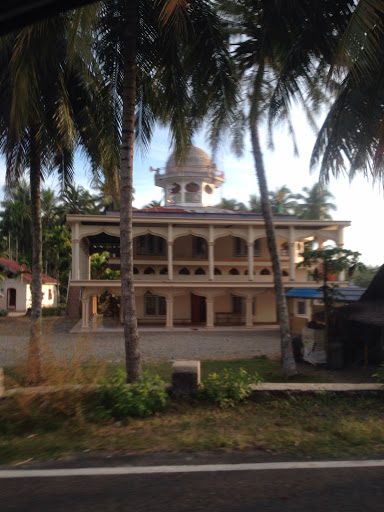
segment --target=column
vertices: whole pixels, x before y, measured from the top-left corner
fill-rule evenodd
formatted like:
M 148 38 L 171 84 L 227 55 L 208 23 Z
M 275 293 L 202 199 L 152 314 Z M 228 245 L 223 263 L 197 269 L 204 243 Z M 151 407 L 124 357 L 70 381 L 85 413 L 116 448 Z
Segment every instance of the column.
M 289 253 L 290 275 L 290 279 L 291 281 L 295 281 L 295 230 L 293 226 L 289 226 Z
M 77 223 L 73 226 L 72 235 L 72 280 L 79 280 L 80 278 L 79 270 L 80 262 L 80 247 L 79 228 L 79 224 Z
M 168 244 L 167 249 L 168 247 L 168 280 L 172 281 L 173 279 L 173 228 L 172 224 L 168 224 L 168 238 L 167 242 Z
M 337 247 L 341 248 L 342 249 L 344 245 L 344 240 L 343 227 L 339 227 L 338 231 L 337 232 L 337 238 L 336 243 Z M 338 276 L 338 280 L 341 281 L 345 281 L 345 271 L 341 271 Z
M 246 321 L 245 326 L 248 327 L 253 327 L 253 298 L 246 298 L 245 302 L 246 308 Z
M 214 326 L 214 299 L 212 298 L 206 298 L 206 327 L 209 328 L 213 328 Z
M 248 280 L 253 282 L 254 278 L 254 243 L 252 242 L 247 244 L 248 250 Z
M 91 297 L 91 303 L 92 321 L 92 327 L 95 328 L 97 327 L 97 295 Z
M 208 242 L 208 247 L 209 267 L 209 279 L 210 281 L 214 281 L 214 243 Z
M 168 280 L 172 281 L 173 279 L 173 242 L 168 242 Z
M 88 328 L 89 326 L 89 298 L 85 298 L 87 299 L 82 299 L 82 328 Z
M 167 296 L 166 301 L 166 328 L 173 328 L 173 311 L 174 301 L 173 297 L 169 298 Z
M 213 225 L 209 225 L 209 231 L 208 248 L 209 268 L 209 279 L 210 281 L 214 281 L 214 227 Z

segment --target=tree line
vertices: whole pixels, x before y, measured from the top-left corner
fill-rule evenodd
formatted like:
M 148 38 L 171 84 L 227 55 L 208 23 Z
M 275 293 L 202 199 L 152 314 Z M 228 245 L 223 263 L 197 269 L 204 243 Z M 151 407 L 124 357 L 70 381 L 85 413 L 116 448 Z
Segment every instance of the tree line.
M 286 122 L 296 149 L 291 108 L 293 102 L 300 102 L 313 128 L 319 111 L 326 108 L 325 120 L 319 130 L 311 161 L 312 166 L 319 166 L 322 182 L 345 171 L 352 177 L 361 170 L 371 179 L 382 179 L 384 131 L 381 126 L 384 114 L 382 65 L 384 61 L 383 4 L 378 0 L 293 0 L 224 0 L 216 3 L 205 0 L 178 1 L 174 0 L 108 0 L 43 20 L 2 37 L 0 41 L 0 150 L 6 157 L 6 181 L 10 187 L 28 170 L 31 193 L 32 255 L 32 306 L 29 360 L 39 361 L 41 294 L 41 274 L 43 266 L 43 233 L 41 219 L 41 183 L 46 175 L 56 172 L 64 185 L 73 181 L 75 152 L 79 147 L 90 160 L 95 177 L 102 175 L 113 199 L 120 193 L 122 296 L 128 382 L 140 378 L 140 353 L 134 300 L 132 247 L 133 149 L 149 147 L 154 126 L 158 122 L 169 127 L 177 158 L 182 162 L 194 134 L 203 124 L 208 127 L 208 136 L 214 149 L 224 132 L 236 153 L 241 151 L 246 130 L 250 135 L 261 204 L 272 263 L 281 336 L 282 370 L 286 377 L 296 373 L 292 352 L 287 312 L 259 130 L 262 123 L 267 122 L 273 146 L 273 130 L 277 122 Z M 30 364 L 30 381 L 39 381 L 39 366 Z

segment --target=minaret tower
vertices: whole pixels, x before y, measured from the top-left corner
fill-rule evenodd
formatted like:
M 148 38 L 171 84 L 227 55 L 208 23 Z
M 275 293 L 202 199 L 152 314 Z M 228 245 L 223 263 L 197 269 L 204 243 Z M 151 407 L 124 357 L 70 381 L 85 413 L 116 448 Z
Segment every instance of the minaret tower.
M 164 189 L 164 205 L 167 206 L 175 205 L 187 207 L 201 207 L 214 206 L 218 202 L 214 193 L 216 188 L 220 187 L 225 181 L 223 172 L 218 170 L 208 155 L 203 150 L 191 145 L 187 152 L 187 157 L 185 162 L 181 165 L 177 165 L 173 153 L 168 160 L 163 173 L 161 169 L 156 169 L 155 184 Z

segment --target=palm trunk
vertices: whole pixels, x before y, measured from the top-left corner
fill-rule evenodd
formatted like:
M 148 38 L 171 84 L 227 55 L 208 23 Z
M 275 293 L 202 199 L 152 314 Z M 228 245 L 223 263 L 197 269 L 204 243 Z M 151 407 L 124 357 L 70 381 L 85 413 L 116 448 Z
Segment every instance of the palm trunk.
M 121 281 L 125 347 L 126 357 L 127 382 L 139 381 L 141 373 L 141 365 L 139 347 L 139 339 L 137 325 L 133 277 L 133 246 L 132 223 L 133 177 L 134 124 L 135 120 L 136 78 L 136 47 L 138 12 L 138 0 L 134 0 L 129 3 L 127 18 L 131 21 L 126 26 L 126 32 L 124 54 L 123 109 L 122 126 L 121 173 L 120 184 L 120 240 L 121 262 Z
M 41 179 L 40 156 L 37 138 L 38 126 L 32 125 L 30 129 L 31 133 L 30 181 L 31 195 L 32 244 L 32 272 L 31 293 L 32 297 L 31 318 L 30 338 L 28 347 L 27 380 L 29 384 L 37 384 L 41 379 L 41 358 L 40 354 L 41 336 L 42 271 L 42 235 L 41 212 L 40 181 Z
M 288 312 L 282 277 L 274 227 L 271 208 L 269 199 L 262 152 L 261 151 L 258 129 L 256 124 L 251 123 L 250 127 L 252 148 L 254 156 L 256 173 L 258 179 L 262 210 L 266 231 L 268 247 L 271 259 L 274 278 L 274 285 L 277 304 L 278 320 L 280 326 L 281 344 L 281 353 L 282 373 L 286 378 L 297 374 L 296 366 L 293 354 L 291 335 L 289 325 Z

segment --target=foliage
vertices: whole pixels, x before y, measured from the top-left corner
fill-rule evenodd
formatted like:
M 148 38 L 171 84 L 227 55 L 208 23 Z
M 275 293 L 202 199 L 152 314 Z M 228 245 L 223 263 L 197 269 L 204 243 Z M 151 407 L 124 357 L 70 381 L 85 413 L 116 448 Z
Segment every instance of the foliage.
M 43 317 L 56 316 L 61 316 L 62 312 L 65 311 L 65 306 L 58 306 L 54 307 L 43 307 L 42 310 L 42 315 Z
M 334 199 L 334 196 L 320 183 L 315 183 L 311 188 L 303 187 L 303 194 L 296 194 L 292 196 L 296 200 L 294 208 L 296 214 L 300 219 L 313 220 L 311 219 L 322 220 L 332 219 L 329 210 L 336 210 L 336 206 L 328 200 Z
M 126 373 L 120 368 L 112 379 L 103 381 L 101 385 L 101 404 L 98 408 L 98 413 L 101 417 L 108 418 L 123 419 L 130 416 L 137 417 L 147 417 L 164 408 L 167 400 L 167 394 L 165 390 L 164 382 L 158 377 L 145 372 L 140 381 L 130 384 L 126 384 Z
M 6 317 L 8 316 L 8 312 L 5 310 L 1 309 L 0 312 L 0 317 Z
M 384 362 L 381 362 L 379 366 L 376 373 L 375 373 L 371 376 L 376 379 L 376 381 L 380 383 L 384 383 Z
M 367 288 L 376 274 L 379 267 L 371 266 L 366 266 L 363 268 L 359 268 L 355 270 L 352 276 L 351 280 L 355 286 L 358 286 L 363 288 Z
M 262 380 L 257 373 L 251 374 L 247 373 L 242 367 L 236 371 L 225 368 L 221 373 L 213 373 L 208 376 L 199 387 L 197 398 L 202 401 L 206 401 L 220 406 L 218 407 L 232 407 L 248 398 L 251 393 L 251 384 L 256 384 Z

